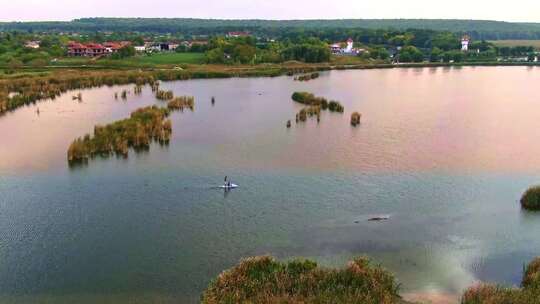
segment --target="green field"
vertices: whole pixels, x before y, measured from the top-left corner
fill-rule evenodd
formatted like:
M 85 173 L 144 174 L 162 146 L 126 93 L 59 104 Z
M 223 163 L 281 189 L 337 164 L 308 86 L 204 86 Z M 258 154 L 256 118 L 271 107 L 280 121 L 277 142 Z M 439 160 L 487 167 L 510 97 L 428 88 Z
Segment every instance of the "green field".
M 526 46 L 532 46 L 537 49 L 540 49 L 540 40 L 494 40 L 492 41 L 488 41 L 499 47 L 507 47 Z
M 181 64 L 199 64 L 204 62 L 204 53 L 176 53 L 172 52 L 170 53 L 161 53 L 145 55 L 139 55 L 132 57 L 118 60 L 107 58 L 100 59 L 84 58 L 79 57 L 77 58 L 63 58 L 54 63 L 53 65 L 62 66 L 78 66 L 87 65 L 113 67 L 119 66 L 126 67 L 136 67 L 173 66 Z
M 204 53 L 160 53 L 156 54 L 142 56 L 138 56 L 122 60 L 125 62 L 128 62 L 134 64 L 149 64 L 160 65 L 183 64 L 196 64 L 203 63 L 204 59 Z

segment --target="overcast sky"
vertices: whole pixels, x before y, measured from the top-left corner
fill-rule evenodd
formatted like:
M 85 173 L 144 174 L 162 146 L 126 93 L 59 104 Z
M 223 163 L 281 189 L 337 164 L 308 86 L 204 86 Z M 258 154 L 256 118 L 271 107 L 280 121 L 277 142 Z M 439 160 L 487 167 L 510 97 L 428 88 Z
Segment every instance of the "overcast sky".
M 378 18 L 417 18 L 478 19 L 540 22 L 540 0 L 489 1 L 483 0 L 455 0 L 449 1 L 427 0 L 0 0 L 0 21 L 69 20 L 82 17 L 180 17 L 242 19 L 328 19 L 351 18 L 367 19 Z

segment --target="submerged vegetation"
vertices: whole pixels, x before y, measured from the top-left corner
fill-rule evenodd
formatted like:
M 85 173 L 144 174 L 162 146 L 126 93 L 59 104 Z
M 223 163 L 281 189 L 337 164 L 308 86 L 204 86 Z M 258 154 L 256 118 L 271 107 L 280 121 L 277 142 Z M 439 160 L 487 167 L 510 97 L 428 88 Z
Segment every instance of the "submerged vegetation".
M 326 269 L 318 267 L 317 263 L 309 260 L 295 260 L 287 262 L 280 262 L 268 256 L 243 259 L 238 265 L 222 273 L 211 283 L 203 294 L 202 303 L 207 304 L 230 303 L 347 303 L 384 304 L 399 303 L 398 285 L 392 275 L 381 267 L 372 265 L 367 258 L 358 258 L 348 263 L 347 267 L 343 269 Z
M 171 110 L 179 110 L 183 112 L 184 108 L 189 108 L 192 112 L 194 109 L 194 97 L 192 96 L 183 96 L 179 97 L 176 97 L 168 102 L 167 107 Z
M 164 108 L 159 108 L 155 106 L 149 106 L 132 112 L 130 118 L 114 122 L 104 126 L 95 126 L 93 136 L 87 135 L 72 142 L 68 149 L 67 156 L 70 165 L 86 162 L 90 158 L 97 156 L 109 156 L 112 154 L 119 156 L 127 157 L 129 148 L 133 148 L 137 150 L 144 149 L 148 149 L 151 142 L 154 141 L 164 144 L 168 143 L 172 129 L 171 121 L 165 118 L 169 115 L 169 110 Z
M 525 304 L 540 303 L 540 258 L 536 257 L 525 269 L 521 288 L 509 288 L 496 285 L 482 284 L 470 288 L 463 294 L 461 304 Z
M 540 186 L 534 186 L 527 189 L 527 190 L 522 196 L 520 200 L 521 205 L 524 209 L 531 210 L 540 210 Z

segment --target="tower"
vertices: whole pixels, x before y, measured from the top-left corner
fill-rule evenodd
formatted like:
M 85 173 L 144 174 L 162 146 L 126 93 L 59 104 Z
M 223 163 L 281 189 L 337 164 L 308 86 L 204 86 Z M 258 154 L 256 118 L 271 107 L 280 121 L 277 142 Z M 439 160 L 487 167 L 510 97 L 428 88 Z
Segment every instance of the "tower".
M 349 38 L 347 41 L 347 46 L 345 50 L 345 53 L 352 53 L 353 49 L 354 42 L 353 42 L 352 38 Z
M 461 44 L 462 48 L 460 49 L 463 51 L 468 51 L 469 41 L 470 43 L 470 37 L 468 35 L 464 35 L 461 40 Z

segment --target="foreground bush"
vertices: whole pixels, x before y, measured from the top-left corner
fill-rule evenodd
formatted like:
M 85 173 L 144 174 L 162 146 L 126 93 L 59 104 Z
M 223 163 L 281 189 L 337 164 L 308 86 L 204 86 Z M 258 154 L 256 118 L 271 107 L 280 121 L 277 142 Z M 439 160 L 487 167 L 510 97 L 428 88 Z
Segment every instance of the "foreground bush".
M 461 303 L 464 304 L 540 304 L 540 258 L 536 258 L 526 267 L 522 281 L 522 288 L 509 288 L 495 285 L 483 284 L 475 286 L 470 288 L 463 294 Z
M 318 267 L 315 262 L 307 260 L 298 260 L 287 262 L 279 262 L 268 256 L 264 256 L 245 259 L 236 266 L 222 273 L 212 282 L 203 294 L 202 303 L 206 304 L 229 303 L 352 303 L 375 304 L 399 303 L 398 286 L 391 274 L 377 266 L 372 266 L 367 259 L 359 258 L 349 263 L 345 269 L 325 269 Z
M 522 196 L 520 201 L 521 205 L 524 209 L 533 210 L 540 210 L 540 186 L 535 186 L 528 189 L 527 190 Z

